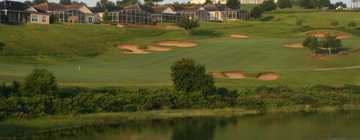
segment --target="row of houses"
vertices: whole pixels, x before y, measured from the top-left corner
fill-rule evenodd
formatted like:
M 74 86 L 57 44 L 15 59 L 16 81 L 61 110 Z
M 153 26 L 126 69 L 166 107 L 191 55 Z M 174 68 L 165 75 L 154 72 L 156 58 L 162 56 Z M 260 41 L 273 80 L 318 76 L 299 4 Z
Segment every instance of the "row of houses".
M 227 7 L 223 4 L 216 4 L 194 5 L 187 6 L 179 5 L 158 5 L 151 7 L 145 5 L 137 4 L 127 6 L 120 10 L 110 12 L 108 16 L 110 20 L 113 24 L 145 24 L 168 23 L 175 23 L 184 18 L 189 18 L 202 21 L 219 21 L 241 19 L 246 19 L 250 17 L 249 13 L 239 10 L 241 9 L 232 9 Z
M 86 5 L 80 4 L 76 4 L 62 5 L 62 4 L 46 2 L 31 6 L 21 2 L 6 0 L 0 2 L 0 23 L 11 24 L 19 24 L 30 23 L 39 24 L 62 23 L 82 23 L 89 24 L 100 23 L 104 16 L 107 16 L 109 20 L 112 24 L 144 24 L 167 23 L 176 23 L 185 18 L 190 18 L 203 21 L 220 21 L 237 19 L 242 18 L 248 18 L 248 14 L 237 9 L 232 9 L 227 7 L 223 4 L 214 4 L 198 5 L 196 4 L 187 6 L 181 5 L 162 5 L 148 6 L 137 3 L 137 4 L 130 5 L 115 11 L 111 11 L 106 15 L 102 12 L 92 12 Z
M 49 3 L 47 2 L 36 5 L 31 6 L 21 2 L 5 0 L 0 2 L 0 23 L 11 24 L 22 24 L 26 23 L 43 24 L 49 24 L 53 22 L 58 22 L 63 23 L 61 22 L 80 23 L 88 23 L 90 24 L 98 22 L 99 18 L 97 18 L 95 14 L 86 6 L 82 4 L 77 4 L 63 5 L 55 3 Z

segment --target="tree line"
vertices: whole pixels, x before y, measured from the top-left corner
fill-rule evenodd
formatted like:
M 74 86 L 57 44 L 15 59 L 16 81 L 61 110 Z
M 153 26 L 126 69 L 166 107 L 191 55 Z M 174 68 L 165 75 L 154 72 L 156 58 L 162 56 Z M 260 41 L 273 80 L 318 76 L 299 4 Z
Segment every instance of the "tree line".
M 184 58 L 174 63 L 171 67 L 171 77 L 175 88 L 150 88 L 130 89 L 118 87 L 99 88 L 93 89 L 81 87 L 59 87 L 55 76 L 49 71 L 45 69 L 34 69 L 32 73 L 25 77 L 24 81 L 0 84 L 0 119 L 4 119 L 14 117 L 35 117 L 53 115 L 76 114 L 80 114 L 104 112 L 126 112 L 170 109 L 235 108 L 254 109 L 263 113 L 272 108 L 297 106 L 302 105 L 307 107 L 314 108 L 325 106 L 336 106 L 341 108 L 345 105 L 358 105 L 360 102 L 360 96 L 356 96 L 360 93 L 360 86 L 348 85 L 341 87 L 315 86 L 300 88 L 292 88 L 285 86 L 261 86 L 250 88 L 244 88 L 240 90 L 231 90 L 221 87 L 216 87 L 214 80 L 211 75 L 207 72 L 205 66 L 191 59 Z

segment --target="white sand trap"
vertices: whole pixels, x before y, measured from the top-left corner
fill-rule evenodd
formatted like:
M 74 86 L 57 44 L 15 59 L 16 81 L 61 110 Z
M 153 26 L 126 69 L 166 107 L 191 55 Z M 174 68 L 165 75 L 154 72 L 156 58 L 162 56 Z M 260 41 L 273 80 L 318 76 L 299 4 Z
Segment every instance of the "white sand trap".
M 313 36 L 319 38 L 324 38 L 329 35 L 331 34 L 327 32 L 318 31 L 316 32 L 311 32 L 306 35 L 308 35 Z
M 338 33 L 336 38 L 342 40 L 346 39 L 350 39 L 353 37 L 351 35 L 339 34 Z
M 288 48 L 304 48 L 303 44 L 301 43 L 288 43 L 290 44 L 286 44 L 285 47 Z
M 230 38 L 239 39 L 248 39 L 249 37 L 249 36 L 241 34 L 232 34 L 231 33 Z
M 277 80 L 281 77 L 276 73 L 271 72 L 267 73 L 260 73 L 257 77 L 258 80 L 269 81 Z
M 163 52 L 170 51 L 171 49 L 172 48 L 167 48 L 154 45 L 149 45 L 146 50 L 148 51 Z
M 155 44 L 161 46 L 173 47 L 188 48 L 194 47 L 198 45 L 197 44 L 191 41 L 174 40 L 173 40 L 163 40 L 165 41 L 160 41 Z
M 245 74 L 243 72 L 237 71 L 231 71 L 227 72 L 223 72 L 223 73 L 227 78 L 232 79 L 242 79 L 246 78 Z
M 131 44 L 122 44 L 124 45 L 120 45 L 116 48 L 119 48 L 123 50 L 125 50 L 124 53 L 131 54 L 146 54 L 150 52 L 147 52 L 141 49 L 139 49 L 137 45 Z
M 223 72 L 211 72 L 211 76 L 214 78 L 226 78 L 226 77 Z

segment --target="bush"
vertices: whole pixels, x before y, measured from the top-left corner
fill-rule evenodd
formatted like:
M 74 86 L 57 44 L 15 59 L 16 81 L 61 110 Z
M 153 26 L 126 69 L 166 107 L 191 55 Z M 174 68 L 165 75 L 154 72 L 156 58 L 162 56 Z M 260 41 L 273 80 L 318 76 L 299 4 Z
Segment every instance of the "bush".
M 251 10 L 250 14 L 252 18 L 261 18 L 263 14 L 263 12 L 264 12 L 262 8 L 258 6 L 256 6 Z
M 171 67 L 171 74 L 172 80 L 176 90 L 179 91 L 187 92 L 202 91 L 206 92 L 210 90 L 214 89 L 214 81 L 212 77 L 206 73 L 206 70 L 204 66 L 196 63 L 195 61 L 191 59 L 186 59 L 184 58 L 174 63 Z
M 184 18 L 179 22 L 177 23 L 177 27 L 178 26 L 185 29 L 187 35 L 188 34 L 189 34 L 191 30 L 192 29 L 200 26 L 199 22 L 196 20 L 188 18 Z
M 276 10 L 277 6 L 273 0 L 266 0 L 268 1 L 264 1 L 260 6 L 263 11 L 271 11 Z
M 34 69 L 31 74 L 26 77 L 25 79 L 24 86 L 24 90 L 26 93 L 27 94 L 37 94 L 54 95 L 54 94 L 57 90 L 58 89 L 56 79 L 54 75 L 50 72 L 45 69 Z
M 357 23 L 355 22 L 349 22 L 348 24 L 348 28 L 349 27 L 353 28 L 357 26 Z
M 308 36 L 308 38 L 307 36 L 303 42 L 303 46 L 308 48 L 314 51 L 316 51 L 319 46 L 320 46 L 320 42 L 319 42 L 318 38 L 317 38 L 313 36 Z
M 280 9 L 291 8 L 292 8 L 292 4 L 291 0 L 278 0 L 277 5 Z

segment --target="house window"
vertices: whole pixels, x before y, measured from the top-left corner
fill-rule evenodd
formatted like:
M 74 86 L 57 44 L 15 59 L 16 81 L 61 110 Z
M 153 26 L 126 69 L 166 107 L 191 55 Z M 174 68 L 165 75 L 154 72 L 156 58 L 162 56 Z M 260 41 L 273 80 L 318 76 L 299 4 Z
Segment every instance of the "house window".
M 46 16 L 42 16 L 42 22 L 47 22 L 47 20 Z
M 38 22 L 38 16 L 37 15 L 33 15 L 31 20 L 34 22 Z
M 93 23 L 93 18 L 91 17 L 89 17 L 88 21 L 89 19 L 89 23 Z

